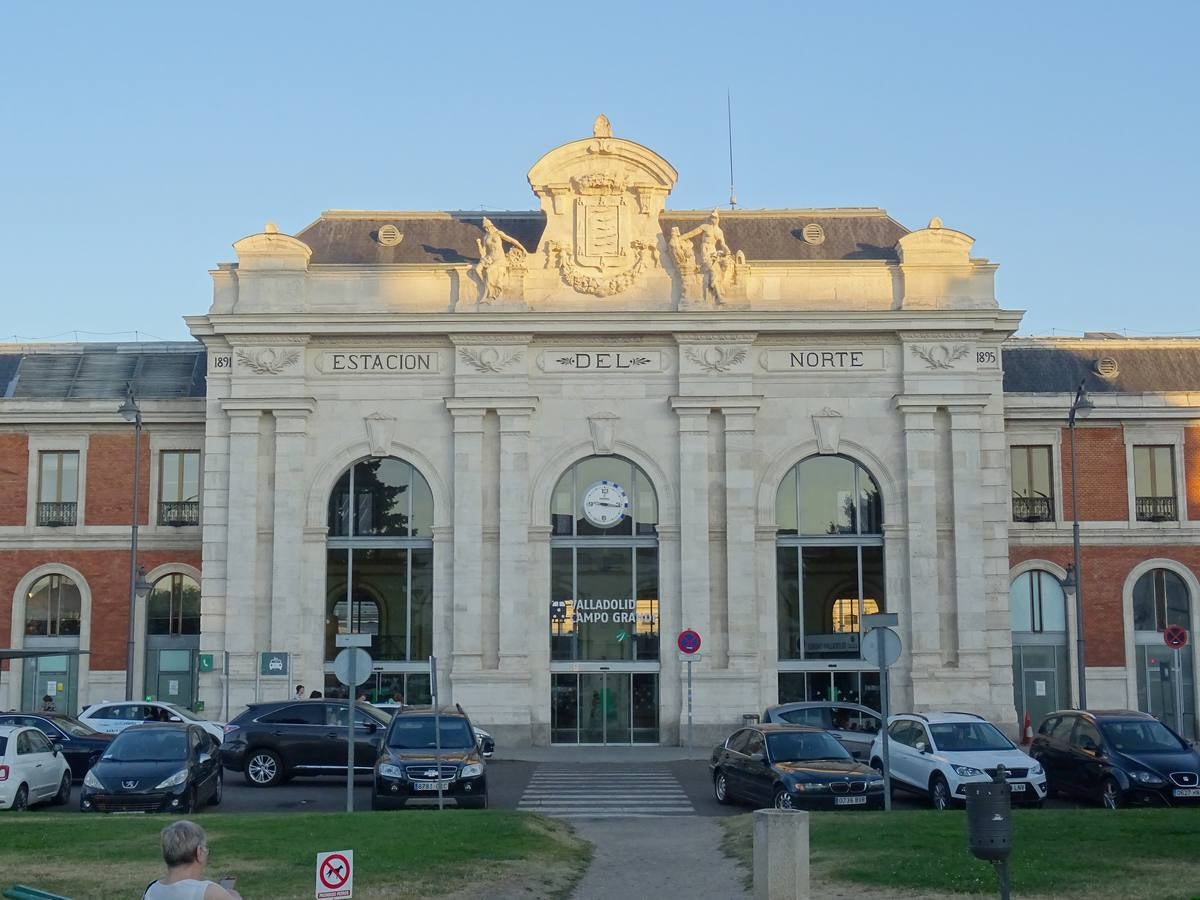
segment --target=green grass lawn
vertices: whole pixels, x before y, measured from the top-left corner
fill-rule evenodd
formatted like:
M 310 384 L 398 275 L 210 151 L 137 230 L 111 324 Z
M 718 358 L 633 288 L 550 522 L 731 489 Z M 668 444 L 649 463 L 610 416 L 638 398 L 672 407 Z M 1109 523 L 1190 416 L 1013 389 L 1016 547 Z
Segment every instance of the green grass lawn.
M 1092 810 L 1014 810 L 1014 832 L 1010 871 L 1013 896 L 1116 898 L 1190 898 L 1200 896 L 1200 809 Z M 997 883 L 992 866 L 969 855 L 966 840 L 965 812 L 899 811 L 890 813 L 816 813 L 809 819 L 813 873 L 830 880 L 877 886 L 967 894 L 996 894 Z M 725 851 L 752 867 L 752 814 L 725 819 Z
M 504 811 L 416 811 L 397 813 L 319 814 L 203 814 L 193 818 L 207 830 L 211 858 L 206 875 L 214 880 L 226 871 L 238 875 L 238 890 L 249 899 L 313 897 L 317 851 L 353 849 L 355 897 L 426 897 L 480 884 L 478 896 L 488 896 L 488 883 L 523 881 L 531 885 L 529 898 L 563 896 L 590 860 L 590 845 L 574 837 L 565 824 L 529 814 Z M 174 816 L 30 815 L 0 814 L 0 890 L 19 882 L 74 898 L 138 898 L 146 885 L 164 872 L 158 833 Z

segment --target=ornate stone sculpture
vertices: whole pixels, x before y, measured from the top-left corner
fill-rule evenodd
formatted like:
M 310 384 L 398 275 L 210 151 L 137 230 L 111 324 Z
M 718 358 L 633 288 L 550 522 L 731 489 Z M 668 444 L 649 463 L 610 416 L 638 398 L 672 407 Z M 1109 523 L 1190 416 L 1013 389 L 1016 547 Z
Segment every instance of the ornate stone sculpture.
M 700 237 L 699 265 L 705 281 L 705 292 L 715 301 L 720 302 L 732 286 L 738 283 L 740 271 L 745 269 L 745 257 L 740 251 L 735 255 L 726 242 L 719 224 L 719 211 L 713 208 L 708 221 L 681 235 L 673 227 L 670 244 L 678 266 L 683 246 L 687 246 L 690 256 L 690 241 L 696 237 Z M 691 274 L 680 266 L 680 275 Z
M 681 276 L 687 276 L 693 274 L 696 268 L 694 252 L 694 248 L 690 241 L 684 239 L 681 235 L 678 226 L 672 226 L 669 242 L 669 247 L 673 261 Z
M 499 298 L 506 284 L 510 268 L 525 269 L 527 254 L 524 248 L 519 242 L 496 227 L 486 216 L 482 223 L 485 238 L 476 240 L 480 255 L 480 262 L 473 268 L 481 284 L 480 302 L 487 303 Z M 504 247 L 505 242 L 514 248 L 506 254 Z

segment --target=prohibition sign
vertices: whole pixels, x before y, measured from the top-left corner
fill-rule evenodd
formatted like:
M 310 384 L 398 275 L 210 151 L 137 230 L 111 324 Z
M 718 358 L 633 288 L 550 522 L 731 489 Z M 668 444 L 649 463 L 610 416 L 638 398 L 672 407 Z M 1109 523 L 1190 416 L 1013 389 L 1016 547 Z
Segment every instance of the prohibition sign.
M 680 652 L 689 655 L 696 653 L 700 649 L 701 643 L 701 639 L 699 634 L 693 630 L 689 629 L 680 633 L 677 640 L 677 645 Z
M 322 884 L 333 891 L 342 887 L 350 877 L 351 869 L 349 861 L 343 855 L 335 853 L 324 860 L 319 871 L 319 876 Z
M 1163 639 L 1166 646 L 1174 650 L 1178 650 L 1186 646 L 1189 639 L 1189 635 L 1187 629 L 1180 625 L 1169 625 L 1163 632 Z

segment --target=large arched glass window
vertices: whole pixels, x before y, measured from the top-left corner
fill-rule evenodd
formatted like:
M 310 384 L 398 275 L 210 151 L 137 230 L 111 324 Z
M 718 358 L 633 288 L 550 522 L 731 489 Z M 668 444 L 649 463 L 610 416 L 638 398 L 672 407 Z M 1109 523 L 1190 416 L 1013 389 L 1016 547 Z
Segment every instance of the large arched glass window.
M 1049 571 L 1034 569 L 1017 575 L 1010 584 L 1010 620 L 1012 635 L 1014 702 L 1019 720 L 1023 722 L 1027 713 L 1034 727 L 1050 712 L 1070 705 L 1066 625 L 1066 596 L 1059 579 Z
M 1010 615 L 1012 632 L 1066 632 L 1065 611 L 1065 595 L 1060 581 L 1052 573 L 1042 570 L 1031 570 L 1018 575 L 1010 585 Z
M 433 499 L 427 480 L 409 463 L 390 457 L 361 460 L 344 473 L 332 491 L 329 506 L 327 565 L 326 658 L 331 661 L 336 655 L 335 636 L 340 633 L 362 633 L 374 635 L 369 652 L 379 663 L 425 661 L 432 652 L 433 526 Z
M 631 461 L 615 456 L 596 456 L 577 462 L 561 476 L 552 495 L 550 630 L 552 670 L 552 741 L 559 743 L 654 743 L 658 741 L 658 662 L 660 654 L 657 498 L 647 475 Z
M 172 573 L 156 580 L 148 599 L 147 614 L 147 633 L 153 635 L 198 635 L 200 631 L 200 588 L 194 579 L 182 573 Z
M 1132 593 L 1132 605 L 1137 672 L 1138 708 L 1154 715 L 1189 739 L 1200 737 L 1196 719 L 1195 664 L 1196 651 L 1192 643 L 1179 651 L 1172 651 L 1163 646 L 1162 631 L 1170 625 L 1180 625 L 1194 633 L 1191 617 L 1191 597 L 1186 583 L 1179 574 L 1164 568 L 1156 568 L 1142 574 L 1135 583 Z
M 74 636 L 80 634 L 81 598 L 78 587 L 70 577 L 59 574 L 50 574 L 40 577 L 30 588 L 26 596 L 25 634 L 29 636 Z

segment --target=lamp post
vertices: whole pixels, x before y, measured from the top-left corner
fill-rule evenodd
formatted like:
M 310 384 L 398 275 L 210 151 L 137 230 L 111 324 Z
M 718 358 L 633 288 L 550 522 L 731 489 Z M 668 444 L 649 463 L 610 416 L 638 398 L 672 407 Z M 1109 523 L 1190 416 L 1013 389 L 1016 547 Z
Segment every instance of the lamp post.
M 1070 438 L 1072 489 L 1073 542 L 1073 564 L 1067 568 L 1067 577 L 1063 584 L 1064 590 L 1074 592 L 1076 627 L 1078 708 L 1087 709 L 1086 690 L 1086 672 L 1081 566 L 1080 529 L 1078 504 L 1075 435 L 1077 414 L 1093 408 L 1085 390 L 1085 380 L 1081 381 L 1070 407 L 1068 419 Z
M 126 672 L 126 700 L 133 701 L 134 680 L 135 614 L 137 596 L 141 591 L 144 595 L 147 588 L 144 569 L 138 568 L 138 511 L 140 487 L 140 443 L 142 427 L 142 414 L 133 393 L 132 386 L 127 384 L 126 400 L 117 411 L 125 420 L 135 425 L 135 438 L 133 480 L 133 498 L 131 518 L 131 533 L 128 626 Z

